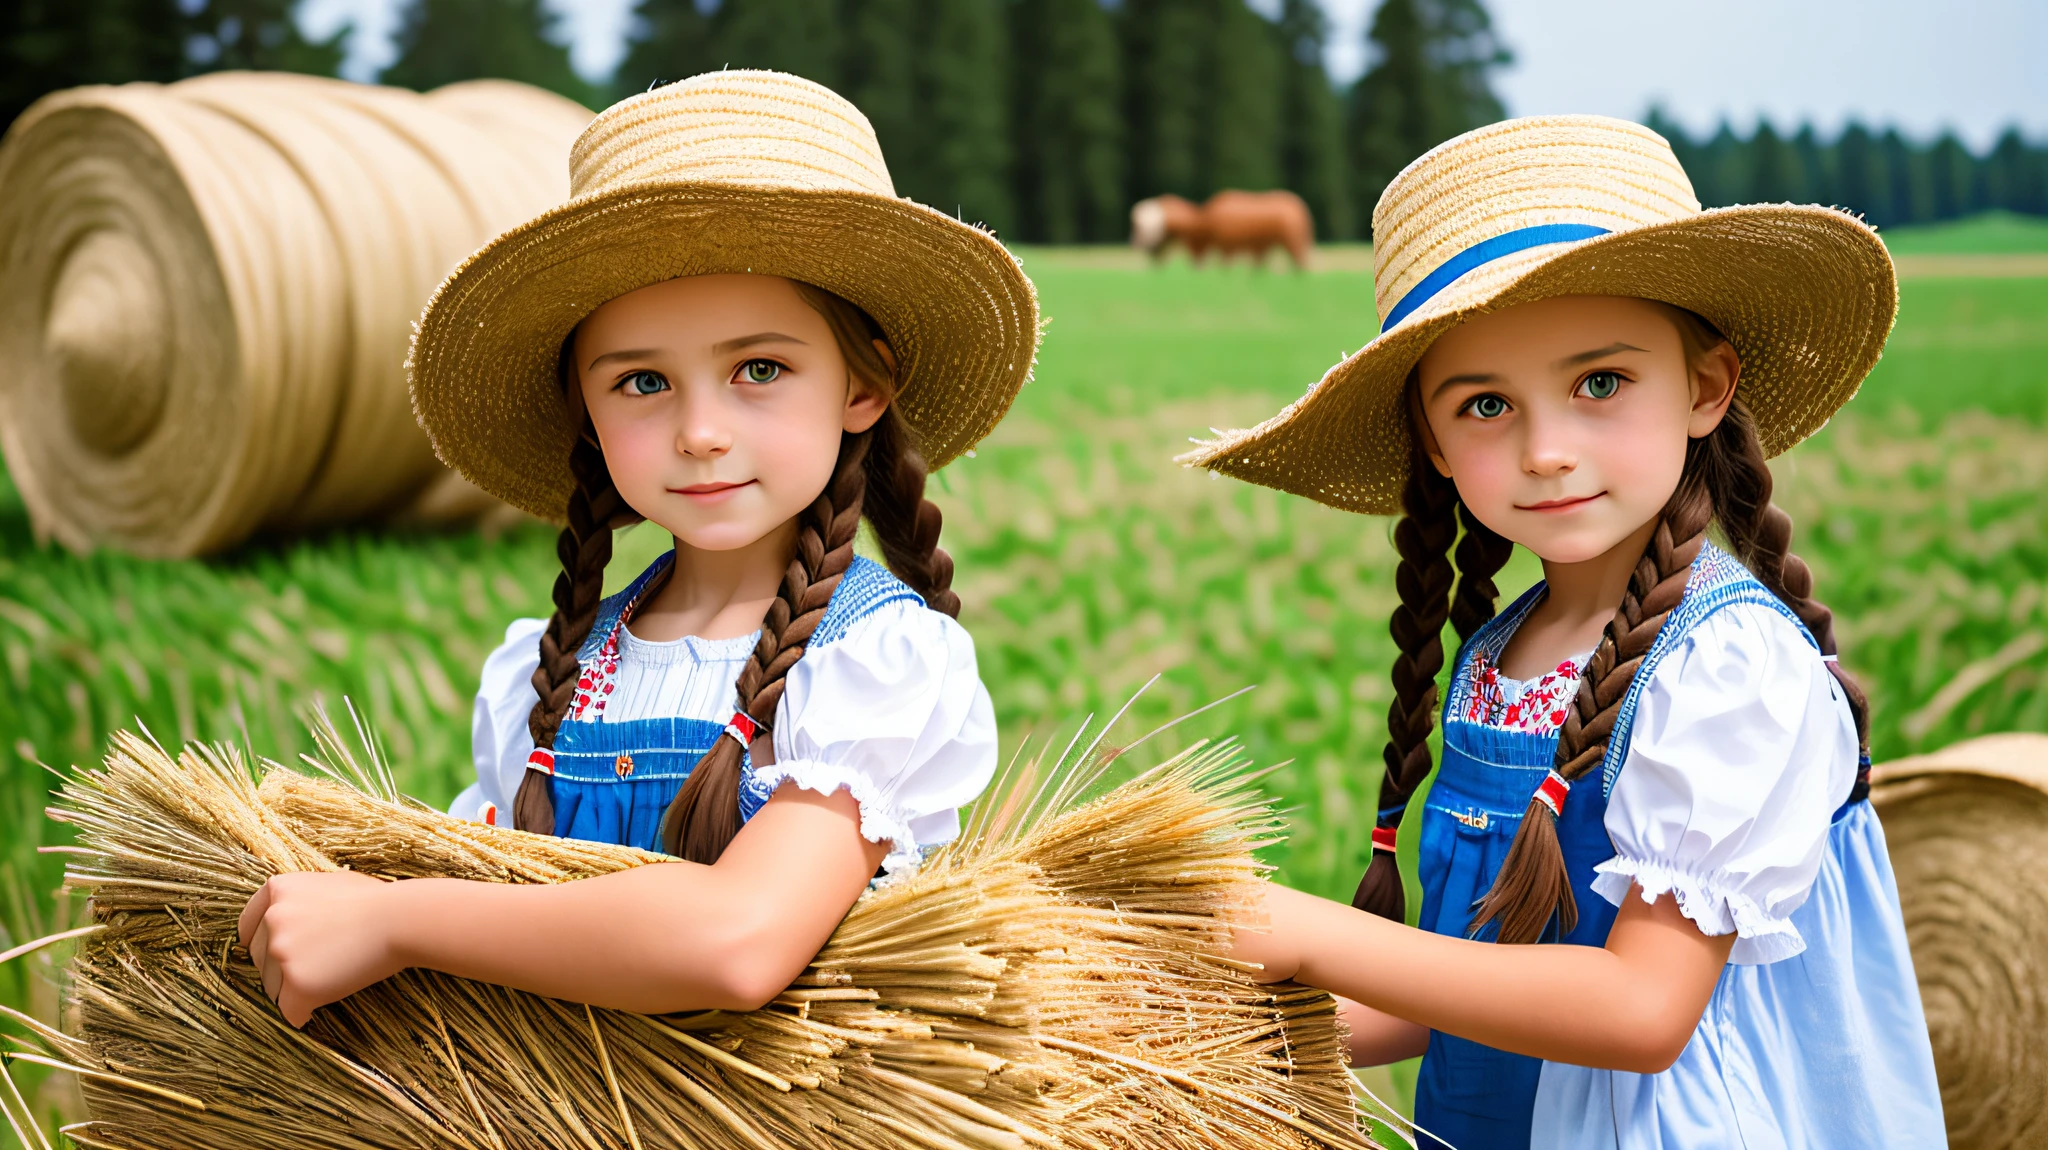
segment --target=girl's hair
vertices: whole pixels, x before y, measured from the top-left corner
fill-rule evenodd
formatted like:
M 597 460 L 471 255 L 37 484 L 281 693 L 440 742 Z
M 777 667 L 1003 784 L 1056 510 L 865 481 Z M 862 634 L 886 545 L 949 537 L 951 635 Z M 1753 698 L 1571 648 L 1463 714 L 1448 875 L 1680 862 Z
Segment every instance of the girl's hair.
M 888 567 L 935 610 L 956 617 L 961 604 L 951 589 L 953 561 L 937 544 L 943 517 L 924 495 L 927 469 L 912 429 L 893 403 L 898 380 L 874 342 L 884 336 L 868 314 L 835 294 L 801 282 L 793 284 L 804 301 L 825 318 L 853 377 L 893 399 L 875 425 L 865 432 L 843 434 L 834 473 L 815 502 L 798 515 L 798 538 L 777 598 L 764 617 L 758 645 L 737 678 L 737 707 L 761 724 L 765 740 L 790 669 L 801 657 L 852 559 L 859 520 L 867 517 Z M 564 568 L 553 589 L 556 608 L 540 641 L 541 660 L 532 680 L 539 698 L 528 718 L 535 746 L 551 749 L 581 673 L 577 654 L 595 624 L 613 529 L 636 518 L 618 494 L 586 415 L 571 460 L 576 482 L 557 549 Z M 736 741 L 722 735 L 694 767 L 665 814 L 662 831 L 666 851 L 694 862 L 715 862 L 741 825 L 737 798 L 743 754 Z M 514 800 L 514 825 L 523 830 L 553 833 L 554 813 L 548 775 L 529 769 Z M 567 342 L 561 367 L 565 395 L 579 396 Z
M 1624 597 L 1585 670 L 1558 740 L 1554 769 L 1573 784 L 1602 764 L 1619 707 L 1669 613 L 1680 601 L 1709 524 L 1718 524 L 1733 554 L 1801 619 L 1825 655 L 1836 654 L 1831 612 L 1812 596 L 1812 572 L 1790 549 L 1791 518 L 1771 502 L 1773 482 L 1751 416 L 1738 396 L 1714 432 L 1689 442 L 1680 479 L 1632 576 Z M 1399 647 L 1378 827 L 1396 827 L 1409 798 L 1432 768 L 1427 744 L 1436 700 L 1434 675 L 1442 667 L 1441 624 L 1448 615 L 1462 641 L 1494 614 L 1497 592 L 1491 581 L 1512 550 L 1505 540 L 1476 521 L 1418 448 L 1404 496 L 1404 517 L 1396 529 L 1398 606 L 1391 627 Z M 1551 809 L 1533 797 L 1494 885 L 1477 906 L 1471 930 L 1497 922 L 1501 943 L 1535 943 L 1555 916 L 1562 935 L 1575 927 L 1577 909 Z M 1406 913 L 1401 881 L 1391 852 L 1375 850 L 1353 904 L 1361 909 L 1400 921 Z M 1722 332 L 1691 311 L 1660 304 L 1671 315 L 1690 361 L 1726 341 Z M 1863 753 L 1868 747 L 1868 701 L 1854 679 L 1832 660 L 1827 664 L 1849 702 Z M 1454 512 L 1465 528 L 1455 556 L 1459 575 L 1455 601 L 1448 604 Z

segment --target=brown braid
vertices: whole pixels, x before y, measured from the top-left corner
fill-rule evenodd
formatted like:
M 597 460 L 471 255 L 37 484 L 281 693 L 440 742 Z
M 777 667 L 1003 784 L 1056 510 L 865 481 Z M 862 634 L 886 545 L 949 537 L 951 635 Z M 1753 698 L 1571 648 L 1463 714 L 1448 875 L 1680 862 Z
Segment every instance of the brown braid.
M 1803 623 L 1824 655 L 1838 654 L 1831 610 L 1812 597 L 1813 576 L 1807 565 L 1789 550 L 1794 527 L 1790 515 L 1771 502 L 1774 483 L 1750 414 L 1738 398 L 1709 441 L 1714 469 L 1720 476 L 1713 489 L 1734 495 L 1724 502 L 1717 498 L 1716 517 L 1729 541 L 1731 550 Z M 1835 660 L 1828 664 L 1850 707 L 1858 734 L 1860 755 L 1867 761 L 1869 736 L 1869 703 L 1858 682 Z M 1859 790 L 1867 789 L 1867 782 L 1859 780 Z
M 1835 653 L 1831 612 L 1811 597 L 1812 576 L 1806 565 L 1790 552 L 1791 518 L 1771 503 L 1772 479 L 1750 414 L 1738 396 L 1712 433 L 1689 442 L 1681 479 L 1632 575 L 1622 602 L 1580 680 L 1574 704 L 1560 733 L 1554 770 L 1573 784 L 1603 763 L 1619 708 L 1671 610 L 1680 602 L 1710 522 L 1719 522 L 1734 555 L 1803 621 L 1825 655 Z M 1501 943 L 1537 942 L 1555 916 L 1561 937 L 1576 926 L 1576 904 L 1550 807 L 1532 799 L 1496 881 L 1475 912 L 1471 932 L 1497 921 Z M 1695 314 L 1670 308 L 1691 358 L 1725 340 L 1721 333 Z M 1863 755 L 1867 758 L 1868 705 L 1860 687 L 1836 663 L 1829 664 L 1853 711 Z
M 1383 830 L 1397 828 L 1409 798 L 1434 765 L 1428 743 L 1437 706 L 1437 677 L 1445 662 L 1441 631 L 1450 612 L 1453 577 L 1451 550 L 1457 534 L 1457 495 L 1452 481 L 1438 474 L 1418 449 L 1403 495 L 1404 517 L 1395 525 L 1394 540 L 1400 560 L 1396 570 L 1396 586 L 1400 599 L 1390 619 L 1390 630 L 1400 652 L 1391 671 L 1396 694 L 1388 713 L 1389 738 L 1383 752 L 1384 767 L 1375 826 Z M 1352 901 L 1356 908 L 1397 921 L 1405 919 L 1405 895 L 1394 853 L 1375 848 Z
M 1495 615 L 1498 607 L 1499 591 L 1493 579 L 1512 555 L 1512 542 L 1488 528 L 1461 501 L 1458 510 L 1463 531 L 1455 553 L 1458 582 L 1449 617 L 1460 642 L 1468 640 Z
M 612 554 L 613 530 L 638 518 L 619 494 L 582 407 L 571 369 L 572 338 L 564 344 L 560 364 L 574 416 L 585 428 L 572 449 L 570 461 L 576 484 L 567 506 L 567 524 L 558 537 L 557 550 L 562 569 L 553 588 L 554 611 L 540 640 L 540 662 L 531 680 L 538 697 L 527 721 L 536 748 L 551 749 L 574 694 L 580 673 L 578 651 L 591 632 L 603 595 L 604 572 Z M 521 830 L 552 834 L 556 825 L 549 774 L 531 769 L 525 771 L 512 806 L 513 825 Z
M 953 559 L 937 545 L 943 520 L 939 508 L 924 497 L 927 469 L 913 430 L 893 402 L 871 431 L 873 438 L 867 457 L 868 479 L 866 513 L 887 566 L 935 610 L 957 619 L 961 602 L 951 590 Z M 896 371 L 874 344 L 884 338 L 879 325 L 859 307 L 824 289 L 799 282 L 793 284 L 802 298 L 828 322 L 850 370 L 866 384 L 892 396 L 896 393 Z
M 835 471 L 820 497 L 800 515 L 796 545 L 776 599 L 768 608 L 752 658 L 741 670 L 736 685 L 737 707 L 763 727 L 749 749 L 757 766 L 774 762 L 772 737 L 767 728 L 784 693 L 786 673 L 801 658 L 854 554 L 854 541 L 863 507 L 870 432 L 843 434 Z M 663 822 L 663 843 L 667 852 L 693 862 L 714 863 L 741 827 L 738 797 L 743 752 L 736 740 L 722 735 L 695 765 L 669 807 Z
M 789 669 L 801 658 L 852 558 L 859 521 L 866 514 L 889 567 L 935 610 L 957 617 L 960 602 L 950 589 L 954 564 L 937 545 L 941 521 L 938 508 L 923 498 L 926 468 L 912 429 L 892 401 L 869 431 L 844 435 L 833 476 L 816 502 L 800 516 L 797 546 L 780 591 L 762 624 L 762 637 L 736 685 L 738 707 L 763 727 L 749 749 L 757 767 L 774 763 L 772 725 Z M 714 863 L 741 826 L 737 796 L 743 757 L 736 741 L 722 737 L 692 770 L 664 817 L 663 840 L 666 851 L 695 862 Z M 896 371 L 875 345 L 881 329 L 864 311 L 835 294 L 802 282 L 793 283 L 800 296 L 827 321 L 852 377 L 892 399 L 897 389 Z

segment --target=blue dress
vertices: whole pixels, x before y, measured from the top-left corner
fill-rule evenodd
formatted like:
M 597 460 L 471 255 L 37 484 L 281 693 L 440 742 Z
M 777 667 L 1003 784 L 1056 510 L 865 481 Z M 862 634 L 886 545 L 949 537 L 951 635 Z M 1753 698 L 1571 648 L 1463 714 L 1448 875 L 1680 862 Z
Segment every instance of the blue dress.
M 959 809 L 972 801 L 992 776 L 997 751 L 993 710 L 976 668 L 971 640 L 955 621 L 926 608 L 921 598 L 879 564 L 858 556 L 844 574 L 802 658 L 787 674 L 782 702 L 770 720 L 777 762 L 758 770 L 749 755 L 738 782 L 741 819 L 750 820 L 785 781 L 823 794 L 848 789 L 860 805 L 863 835 L 895 844 L 884 865 L 891 871 L 912 865 L 927 851 L 957 835 Z M 660 644 L 637 638 L 627 629 L 635 604 L 674 557 L 670 552 L 603 604 L 579 655 L 578 688 L 555 739 L 549 780 L 559 836 L 658 850 L 665 811 L 699 759 L 722 735 L 734 709 L 736 676 L 755 646 L 756 636 L 710 641 L 691 637 Z M 508 628 L 506 641 L 486 662 L 472 731 L 477 780 L 450 808 L 460 816 L 495 823 L 510 806 L 534 753 L 525 722 L 537 698 L 531 685 L 543 620 L 520 620 Z
M 1881 828 L 1859 786 L 1830 795 L 1813 784 L 1840 784 L 1819 762 L 1786 761 L 1786 747 L 1774 748 L 1783 793 L 1806 806 L 1812 849 L 1801 854 L 1797 835 L 1778 829 L 1776 843 L 1744 845 L 1715 825 L 1755 827 L 1787 814 L 1752 796 L 1756 811 L 1727 811 L 1745 802 L 1745 790 L 1715 777 L 1724 754 L 1732 774 L 1773 756 L 1749 731 L 1711 727 L 1704 741 L 1674 711 L 1748 693 L 1746 714 L 1791 713 L 1797 729 L 1799 699 L 1759 698 L 1761 679 L 1721 673 L 1709 649 L 1678 694 L 1671 669 L 1705 638 L 1766 630 L 1807 646 L 1775 653 L 1774 675 L 1801 675 L 1821 693 L 1822 737 L 1839 744 L 1847 716 L 1803 625 L 1735 560 L 1709 545 L 1696 560 L 1685 597 L 1668 620 L 1625 697 L 1602 769 L 1573 787 L 1557 827 L 1580 916 L 1572 932 L 1544 940 L 1600 947 L 1632 882 L 1650 897 L 1670 896 L 1708 934 L 1739 933 L 1737 944 L 1690 1042 L 1672 1068 L 1648 1075 L 1546 1062 L 1432 1031 L 1418 1081 L 1416 1107 L 1421 1146 L 1473 1150 L 1603 1147 L 1667 1150 L 1683 1147 L 1805 1148 L 1946 1145 L 1931 1052 Z M 1487 698 L 1493 664 L 1544 591 L 1540 583 L 1465 644 L 1444 714 L 1443 757 L 1420 813 L 1421 928 L 1465 937 L 1476 901 L 1491 887 L 1534 791 L 1552 764 L 1557 736 L 1551 708 L 1567 704 L 1576 667 L 1563 667 L 1510 702 Z M 1626 767 L 1644 772 L 1634 794 L 1616 794 Z M 1631 757 L 1637 722 L 1647 716 L 1655 725 Z M 1746 895 L 1775 883 L 1790 890 L 1776 898 Z M 1590 986 L 1560 992 L 1595 996 Z

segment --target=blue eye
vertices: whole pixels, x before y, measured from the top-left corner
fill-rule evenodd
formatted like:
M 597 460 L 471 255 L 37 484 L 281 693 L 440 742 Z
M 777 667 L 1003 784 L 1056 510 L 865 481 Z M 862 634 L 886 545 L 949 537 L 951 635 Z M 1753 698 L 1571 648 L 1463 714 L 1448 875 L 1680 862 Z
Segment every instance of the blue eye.
M 1587 397 L 1598 400 L 1610 398 L 1618 392 L 1622 379 L 1617 373 L 1609 371 L 1598 371 L 1588 375 L 1582 382 L 1580 390 Z
M 1485 394 L 1477 397 L 1467 403 L 1465 410 L 1477 418 L 1484 420 L 1496 419 L 1506 414 L 1508 410 L 1508 404 L 1503 397 L 1493 394 Z
M 641 370 L 630 373 L 621 379 L 618 385 L 620 389 L 631 395 L 652 395 L 669 389 L 668 381 L 657 372 Z
M 761 359 L 749 360 L 741 366 L 740 377 L 744 382 L 756 384 L 765 384 L 773 382 L 778 379 L 783 370 L 783 366 L 771 360 Z

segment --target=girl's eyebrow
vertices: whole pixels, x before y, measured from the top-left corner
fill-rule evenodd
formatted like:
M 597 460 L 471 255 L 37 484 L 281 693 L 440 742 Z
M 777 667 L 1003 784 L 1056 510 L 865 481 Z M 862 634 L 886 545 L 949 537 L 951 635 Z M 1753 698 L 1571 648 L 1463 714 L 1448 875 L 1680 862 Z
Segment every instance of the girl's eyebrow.
M 1583 352 L 1562 359 L 1553 363 L 1553 369 L 1561 370 L 1622 352 L 1642 352 L 1646 350 L 1621 342 L 1617 342 L 1608 346 Z
M 1481 385 L 1498 382 L 1501 377 L 1493 373 L 1466 373 L 1447 377 L 1430 390 L 1432 399 L 1451 386 L 1462 384 L 1477 384 Z
M 806 341 L 778 332 L 769 331 L 734 338 L 713 345 L 713 354 L 723 354 L 758 344 L 770 342 L 783 342 L 806 345 Z
M 594 370 L 598 365 L 610 360 L 634 360 L 651 358 L 658 353 L 653 349 L 630 349 L 610 352 L 602 354 L 596 357 L 586 366 L 585 371 Z

